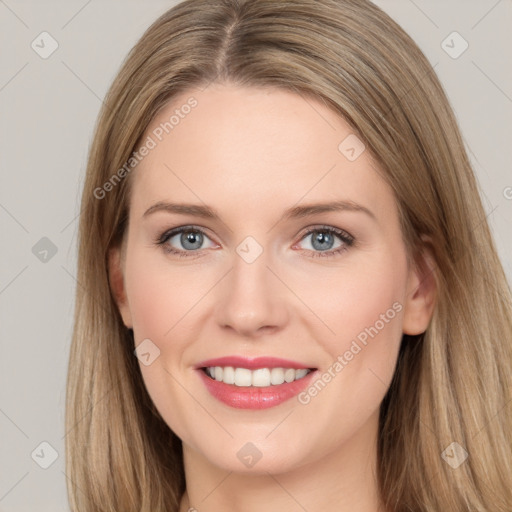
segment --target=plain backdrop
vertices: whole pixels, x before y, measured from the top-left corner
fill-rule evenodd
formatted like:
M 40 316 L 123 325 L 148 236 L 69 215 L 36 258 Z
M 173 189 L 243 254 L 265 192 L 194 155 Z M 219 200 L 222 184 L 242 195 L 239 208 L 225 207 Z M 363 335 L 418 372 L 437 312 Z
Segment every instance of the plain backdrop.
M 130 0 L 66 0 L 56 1 L 0 0 L 0 163 L 1 175 L 0 200 L 1 251 L 0 280 L 1 342 L 0 365 L 0 512 L 68 512 L 64 458 L 64 418 L 65 386 L 76 282 L 76 249 L 79 202 L 87 154 L 101 102 L 125 55 L 153 20 L 177 2 L 156 0 L 146 2 Z M 512 2 L 508 0 L 377 0 L 377 4 L 387 11 L 416 41 L 433 65 L 445 88 L 457 117 L 480 184 L 484 204 L 508 279 L 512 283 L 512 174 L 511 170 L 512 92 Z M 58 43 L 58 48 L 46 58 L 41 57 Z

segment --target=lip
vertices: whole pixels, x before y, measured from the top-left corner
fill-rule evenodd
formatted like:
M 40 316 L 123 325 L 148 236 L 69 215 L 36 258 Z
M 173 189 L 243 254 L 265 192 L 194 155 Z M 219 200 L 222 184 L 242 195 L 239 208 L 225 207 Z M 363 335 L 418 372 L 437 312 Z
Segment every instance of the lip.
M 239 356 L 229 356 L 206 360 L 196 365 L 196 369 L 218 366 L 229 366 L 254 370 L 260 368 L 278 368 L 313 369 L 312 366 L 291 360 L 274 357 L 265 357 L 247 358 Z
M 230 356 L 221 358 L 206 360 L 195 367 L 208 392 L 216 399 L 233 408 L 260 410 L 277 406 L 296 396 L 308 386 L 316 374 L 316 370 L 307 365 L 289 360 L 271 357 L 261 357 L 250 359 L 237 356 Z M 215 366 L 228 366 L 251 369 L 264 368 L 278 368 L 311 369 L 312 371 L 302 378 L 293 382 L 263 387 L 243 387 L 214 380 L 206 374 L 203 368 Z

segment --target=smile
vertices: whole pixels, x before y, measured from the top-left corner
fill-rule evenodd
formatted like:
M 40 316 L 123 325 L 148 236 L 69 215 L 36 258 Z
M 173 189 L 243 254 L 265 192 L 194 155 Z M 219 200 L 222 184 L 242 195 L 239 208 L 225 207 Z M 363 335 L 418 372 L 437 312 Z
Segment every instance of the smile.
M 243 409 L 262 409 L 277 406 L 297 395 L 307 386 L 316 370 L 315 368 L 306 368 L 302 364 L 275 358 L 266 358 L 248 359 L 237 357 L 231 357 L 207 361 L 196 367 L 203 382 L 212 396 L 223 403 L 231 407 Z
M 213 379 L 219 382 L 223 382 L 226 384 L 232 384 L 239 387 L 263 387 L 279 385 L 285 383 L 290 383 L 303 378 L 312 370 L 308 369 L 279 368 L 263 368 L 252 370 L 245 368 L 235 368 L 230 366 L 224 367 L 217 366 L 215 367 L 208 367 L 204 369 L 205 373 Z

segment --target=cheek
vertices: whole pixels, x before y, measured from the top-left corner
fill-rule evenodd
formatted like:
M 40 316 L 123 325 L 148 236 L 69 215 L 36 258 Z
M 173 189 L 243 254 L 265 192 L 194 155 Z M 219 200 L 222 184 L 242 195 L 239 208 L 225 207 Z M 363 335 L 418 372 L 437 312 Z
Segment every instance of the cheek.
M 126 285 L 129 305 L 132 316 L 136 343 L 145 337 L 159 341 L 170 336 L 174 327 L 201 298 L 200 293 L 203 289 L 196 280 L 200 279 L 198 275 L 194 276 L 178 267 L 173 268 L 161 257 L 141 251 L 134 250 L 126 263 Z
M 300 403 L 306 405 L 302 411 L 302 421 L 307 422 L 308 418 L 315 417 L 318 424 L 325 425 L 325 437 L 317 448 L 319 452 L 329 453 L 333 443 L 342 444 L 362 428 L 369 418 L 376 415 L 393 377 L 402 335 L 401 323 L 406 275 L 406 256 L 391 253 L 381 258 L 372 260 L 372 264 L 347 266 L 347 272 L 332 273 L 330 284 L 322 294 L 310 292 L 305 301 L 317 306 L 318 315 L 336 334 L 329 333 L 324 326 L 317 331 L 317 339 L 326 354 L 318 379 L 299 397 Z M 321 331 L 324 335 L 318 336 Z
M 388 250 L 381 250 L 376 258 L 375 253 L 364 258 L 359 256 L 345 266 L 335 270 L 331 269 L 324 270 L 315 277 L 315 287 L 305 280 L 302 285 L 304 300 L 329 329 L 330 333 L 326 330 L 327 336 L 320 337 L 318 341 L 323 341 L 330 354 L 335 355 L 360 334 L 363 340 L 366 329 L 373 326 L 386 337 L 394 337 L 401 334 L 400 312 L 403 308 L 404 295 L 407 279 L 407 262 L 405 253 Z
M 402 335 L 402 315 L 407 273 L 407 262 L 405 253 L 389 250 L 380 252 L 379 258 L 360 259 L 358 263 L 330 273 L 329 279 L 317 281 L 319 285 L 305 296 L 305 300 L 330 329 L 322 328 L 323 336 L 317 336 L 318 343 L 322 345 L 326 356 L 324 363 L 334 376 L 332 390 L 349 402 L 354 398 L 351 406 L 356 409 L 363 407 L 369 410 L 377 406 L 392 379 Z
M 359 340 L 363 345 L 371 339 L 379 339 L 379 343 L 374 345 L 375 349 L 382 348 L 396 341 L 397 335 L 401 335 L 401 317 L 400 313 L 403 308 L 403 292 L 405 285 L 405 280 L 403 274 L 394 270 L 401 267 L 398 263 L 396 267 L 392 265 L 386 268 L 367 269 L 359 275 L 359 279 L 354 275 L 352 276 L 353 282 L 347 283 L 346 292 L 340 294 L 337 327 L 342 340 Z
M 146 365 L 139 361 L 139 366 L 146 389 L 152 401 L 166 422 L 180 438 L 187 440 L 186 417 L 194 406 L 178 383 L 181 379 L 180 372 L 180 364 L 187 345 L 183 330 L 192 305 L 198 301 L 198 283 L 191 282 L 190 276 L 178 268 L 172 269 L 166 264 L 165 259 L 135 248 L 127 258 L 125 270 L 126 288 L 133 324 L 135 345 L 139 345 L 144 339 L 150 339 L 158 348 L 159 354 L 150 364 Z

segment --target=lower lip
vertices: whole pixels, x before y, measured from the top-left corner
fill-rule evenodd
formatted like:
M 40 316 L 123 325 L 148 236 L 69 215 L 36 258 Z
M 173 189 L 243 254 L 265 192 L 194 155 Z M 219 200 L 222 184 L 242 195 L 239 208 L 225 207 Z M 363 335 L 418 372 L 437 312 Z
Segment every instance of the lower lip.
M 217 381 L 207 376 L 203 370 L 198 370 L 201 377 L 211 395 L 228 406 L 240 409 L 252 409 L 259 410 L 277 406 L 297 395 L 307 387 L 316 371 L 312 371 L 304 377 L 290 383 L 286 383 L 264 387 L 241 387 Z

